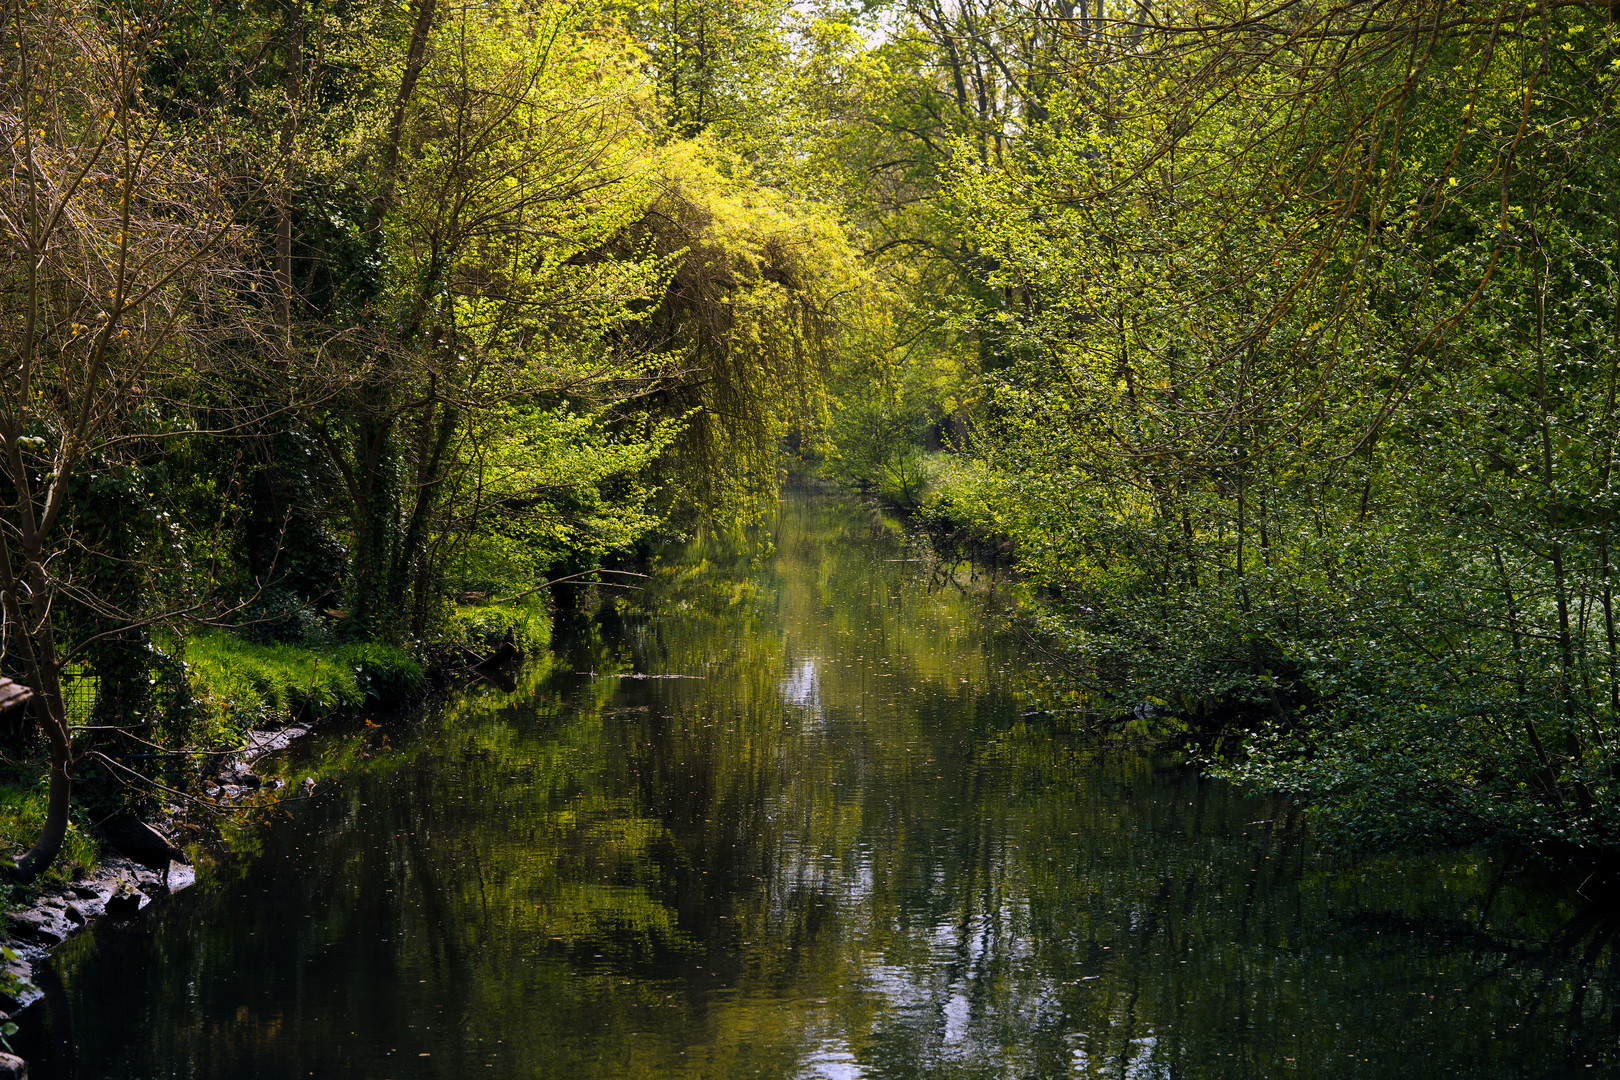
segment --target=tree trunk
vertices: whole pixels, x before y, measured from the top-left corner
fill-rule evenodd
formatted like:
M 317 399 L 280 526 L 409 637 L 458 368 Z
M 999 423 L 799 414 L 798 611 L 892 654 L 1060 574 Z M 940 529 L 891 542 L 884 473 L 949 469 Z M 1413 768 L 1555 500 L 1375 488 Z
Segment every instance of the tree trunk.
M 6 617 L 23 652 L 26 670 L 34 693 L 35 708 L 41 711 L 40 726 L 51 748 L 46 822 L 34 844 L 12 870 L 14 881 L 28 884 L 53 863 L 63 846 L 69 819 L 72 755 L 65 705 L 60 686 L 61 663 L 50 619 L 50 596 L 39 550 L 22 551 L 23 573 L 17 573 L 12 561 L 14 552 L 9 544 L 0 544 L 0 592 Z M 32 599 L 24 604 L 25 593 Z
M 20 884 L 31 883 L 55 861 L 63 845 L 69 820 L 71 792 L 71 755 L 66 739 L 65 725 L 53 717 L 40 726 L 45 729 L 50 741 L 50 761 L 47 814 L 42 830 L 31 848 L 16 864 L 12 877 Z

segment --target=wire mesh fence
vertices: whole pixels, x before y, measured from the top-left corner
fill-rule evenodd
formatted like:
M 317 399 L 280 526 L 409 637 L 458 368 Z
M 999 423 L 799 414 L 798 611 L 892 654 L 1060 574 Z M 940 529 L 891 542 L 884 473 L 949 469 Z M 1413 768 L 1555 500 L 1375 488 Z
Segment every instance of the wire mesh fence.
M 99 692 L 99 679 L 87 665 L 71 665 L 63 669 L 61 676 L 61 685 L 66 716 L 70 725 L 87 724 L 91 722 Z

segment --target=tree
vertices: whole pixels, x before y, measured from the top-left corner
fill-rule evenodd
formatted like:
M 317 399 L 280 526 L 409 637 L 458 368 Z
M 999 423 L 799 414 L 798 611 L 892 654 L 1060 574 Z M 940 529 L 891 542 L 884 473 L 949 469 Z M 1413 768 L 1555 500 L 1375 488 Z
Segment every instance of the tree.
M 338 45 L 373 80 L 311 133 L 311 159 L 333 178 L 372 175 L 364 240 L 385 270 L 356 312 L 343 349 L 358 379 L 310 423 L 341 479 L 354 553 L 348 592 L 347 631 L 361 637 L 405 629 L 419 638 L 443 592 L 444 555 L 488 524 L 479 515 L 496 510 L 476 464 L 501 451 L 475 441 L 508 436 L 515 416 L 593 415 L 641 389 L 650 374 L 646 360 L 613 344 L 613 333 L 662 281 L 663 266 L 633 257 L 601 258 L 596 252 L 635 211 L 643 187 L 634 162 L 640 89 L 627 68 L 622 39 L 581 29 L 576 12 L 557 4 L 525 11 L 465 3 L 420 5 L 407 33 L 405 62 L 392 83 L 370 59 L 374 44 L 357 24 Z M 311 344 L 331 333 L 331 313 L 307 308 Z M 378 118 L 372 127 L 354 128 L 355 111 Z
M 1052 597 L 1049 623 L 1101 685 L 1216 731 L 1263 726 L 1238 774 L 1313 796 L 1347 841 L 1383 844 L 1508 838 L 1560 856 L 1609 857 L 1616 850 L 1611 762 L 1616 728 L 1608 492 L 1614 425 L 1616 210 L 1606 177 L 1614 154 L 1611 30 L 1575 7 L 1538 11 L 1357 4 L 1259 12 L 1213 8 L 1071 24 L 1073 77 L 1042 132 L 1002 163 L 959 168 L 955 185 L 998 285 L 1021 300 L 1015 309 L 987 308 L 980 319 L 1019 347 L 1001 385 L 977 497 L 985 515 L 1020 541 L 1022 564 Z
M 783 32 L 790 6 L 782 0 L 658 0 L 654 3 L 626 8 L 620 12 L 627 30 L 644 44 L 650 79 L 668 129 L 679 138 L 691 138 L 713 129 L 745 144 L 782 98 L 776 78 L 784 68 L 789 46 Z
M 28 882 L 55 858 L 68 825 L 73 747 L 61 680 L 66 665 L 151 617 L 125 606 L 128 597 L 94 591 L 72 574 L 76 553 L 93 533 L 70 530 L 71 508 L 86 471 L 117 470 L 136 446 L 196 429 L 197 409 L 226 368 L 238 374 L 253 352 L 254 328 L 239 298 L 258 283 L 237 256 L 240 233 L 229 198 L 234 178 L 220 169 L 224 156 L 207 126 L 177 127 L 160 117 L 145 98 L 145 68 L 163 31 L 165 11 L 107 2 L 8 3 L 0 17 L 5 45 L 0 119 L 10 166 L 0 190 L 0 229 L 4 229 L 0 297 L 7 353 L 0 400 L 0 474 L 4 483 L 4 512 L 0 519 L 0 596 L 3 600 L 8 656 L 36 691 L 36 713 L 50 750 L 48 818 L 39 838 L 14 869 L 18 879 Z M 83 605 L 106 620 L 108 628 L 67 643 L 58 638 L 66 607 Z M 99 557 L 118 561 L 119 553 L 103 546 Z
M 870 285 L 839 222 L 817 205 L 754 182 L 745 165 L 712 140 L 700 139 L 663 148 L 655 194 L 640 219 L 625 230 L 619 242 L 630 250 L 644 248 L 671 263 L 672 275 L 657 304 L 635 328 L 638 350 L 671 357 L 673 371 L 651 389 L 657 415 L 685 420 L 685 432 L 672 444 L 659 473 L 675 491 L 671 510 L 678 520 L 729 523 L 754 520 L 776 497 L 783 440 L 819 441 L 826 417 L 826 381 L 846 317 Z

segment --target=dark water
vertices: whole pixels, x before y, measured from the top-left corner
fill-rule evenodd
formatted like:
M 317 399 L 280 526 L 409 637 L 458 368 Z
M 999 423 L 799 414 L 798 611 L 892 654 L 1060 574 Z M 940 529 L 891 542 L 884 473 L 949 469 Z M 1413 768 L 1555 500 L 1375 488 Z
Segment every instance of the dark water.
M 259 854 L 118 927 L 104 926 L 60 951 L 51 1005 L 20 1039 L 39 1077 L 364 1078 L 717 1078 L 1380 1077 L 1617 1075 L 1620 1038 L 1608 953 L 1592 958 L 1574 907 L 1482 859 L 1334 866 L 1309 853 L 1286 806 L 1238 797 L 1162 755 L 1097 748 L 1070 731 L 1076 713 L 1029 713 L 1055 699 L 984 601 L 931 581 L 890 530 L 839 504 L 799 497 L 782 510 L 773 553 L 755 561 L 697 548 L 669 565 L 644 599 L 652 613 L 598 625 L 548 672 L 536 668 L 514 695 L 486 687 L 424 718 L 323 737 L 286 764 L 290 777 L 317 776 L 318 790 L 259 833 Z

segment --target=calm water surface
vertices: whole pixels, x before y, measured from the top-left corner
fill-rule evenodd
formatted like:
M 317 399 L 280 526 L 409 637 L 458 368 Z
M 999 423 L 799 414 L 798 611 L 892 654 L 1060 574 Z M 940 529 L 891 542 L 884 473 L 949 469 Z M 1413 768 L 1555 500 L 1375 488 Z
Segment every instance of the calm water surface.
M 1074 714 L 1036 711 L 1055 700 L 1014 639 L 996 629 L 992 603 L 931 581 L 891 530 L 836 502 L 798 496 L 783 507 L 772 552 L 755 560 L 697 547 L 666 565 L 636 611 L 597 624 L 511 694 L 488 686 L 420 718 L 311 739 L 282 768 L 321 782 L 260 833 L 258 854 L 128 923 L 81 936 L 56 957 L 50 1002 L 20 1039 L 38 1077 L 129 1078 L 869 1078 L 1595 1076 L 1620 1070 L 1620 1022 L 1607 955 L 1590 961 L 1573 906 L 1479 859 L 1341 866 L 1312 855 L 1283 804 L 1242 799 L 1165 756 L 1098 748 L 1072 732 Z

